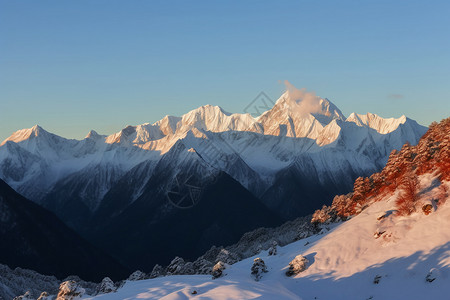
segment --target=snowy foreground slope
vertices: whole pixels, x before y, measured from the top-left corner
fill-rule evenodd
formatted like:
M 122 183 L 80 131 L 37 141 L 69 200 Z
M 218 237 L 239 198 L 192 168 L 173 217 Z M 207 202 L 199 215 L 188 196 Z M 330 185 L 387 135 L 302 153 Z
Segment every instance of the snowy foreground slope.
M 378 221 L 380 216 L 394 209 L 398 192 L 380 201 L 375 203 L 349 221 L 332 225 L 329 232 L 325 226 L 321 233 L 280 248 L 276 256 L 269 256 L 266 250 L 257 255 L 227 267 L 225 276 L 214 280 L 208 275 L 191 275 L 169 276 L 147 280 L 128 282 L 115 293 L 100 295 L 91 299 L 256 299 L 440 299 L 446 299 L 450 288 L 450 209 L 450 201 L 440 205 L 438 209 L 427 216 L 420 211 L 408 216 L 398 216 L 393 213 Z M 294 277 L 287 277 L 285 273 L 289 262 L 300 253 L 309 260 L 308 269 Z M 255 257 L 263 258 L 269 270 L 258 283 L 249 273 Z M 438 187 L 433 188 L 433 177 L 429 175 L 420 177 L 422 191 L 427 191 L 426 197 L 433 197 L 433 193 L 438 193 Z M 373 234 L 382 230 L 386 232 L 378 238 Z M 376 276 L 380 276 L 378 284 L 374 283 Z M 431 275 L 426 279 L 431 270 Z

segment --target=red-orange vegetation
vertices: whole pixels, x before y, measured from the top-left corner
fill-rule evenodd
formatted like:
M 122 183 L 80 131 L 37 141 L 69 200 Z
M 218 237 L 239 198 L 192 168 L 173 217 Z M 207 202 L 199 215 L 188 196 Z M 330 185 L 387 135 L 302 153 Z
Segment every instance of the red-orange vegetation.
M 355 180 L 353 192 L 346 195 L 336 196 L 333 200 L 332 206 L 325 206 L 320 210 L 316 211 L 315 216 L 320 216 L 320 218 L 313 218 L 311 222 L 321 222 L 320 220 L 340 217 L 344 219 L 353 215 L 357 214 L 372 202 L 378 201 L 382 199 L 387 195 L 394 193 L 397 188 L 401 189 L 397 203 L 400 214 L 409 214 L 414 211 L 417 198 L 418 181 L 417 176 L 428 173 L 433 173 L 439 176 L 440 181 L 450 181 L 450 118 L 446 118 L 439 123 L 434 122 L 430 125 L 429 129 L 420 140 L 416 146 L 412 146 L 407 142 L 400 151 L 393 150 L 390 155 L 387 163 L 381 172 L 377 173 L 365 178 L 360 177 Z M 439 204 L 448 196 L 448 192 L 445 186 L 441 184 L 441 200 Z
M 419 181 L 417 176 L 411 171 L 403 176 L 399 187 L 401 190 L 400 194 L 397 198 L 396 202 L 397 210 L 398 215 L 409 215 L 416 210 L 416 203 L 418 199 L 418 195 L 417 194 L 419 185 Z

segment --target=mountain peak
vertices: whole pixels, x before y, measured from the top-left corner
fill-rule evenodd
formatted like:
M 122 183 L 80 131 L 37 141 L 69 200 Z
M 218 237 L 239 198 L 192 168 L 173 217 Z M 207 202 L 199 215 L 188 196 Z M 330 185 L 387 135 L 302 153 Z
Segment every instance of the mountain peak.
M 37 124 L 35 125 L 30 129 L 35 132 L 40 132 L 38 131 L 43 130 L 43 128 Z
M 206 104 L 188 112 L 186 115 L 190 115 L 195 114 L 193 115 L 202 114 L 214 115 L 223 114 L 230 117 L 231 113 L 227 112 L 220 107 L 221 106 L 216 106 L 208 104 Z
M 102 136 L 98 134 L 95 130 L 91 130 L 86 136 L 85 139 L 96 139 Z
M 3 141 L 0 145 L 4 145 L 7 141 L 11 141 L 17 143 L 42 135 L 48 133 L 42 127 L 38 125 L 34 125 L 33 127 L 26 129 L 19 130 L 15 132 L 9 137 Z
M 265 134 L 276 135 L 285 135 L 291 137 L 307 137 L 315 140 L 326 125 L 330 124 L 334 120 L 346 120 L 341 111 L 328 99 L 318 97 L 315 93 L 306 91 L 306 89 L 297 89 L 288 83 L 286 85 L 287 89 L 285 93 L 280 97 L 272 108 L 256 119 L 263 125 Z
M 313 92 L 309 92 L 304 88 L 298 89 L 286 82 L 286 92 L 280 97 L 272 108 L 261 115 L 258 119 L 263 120 L 272 119 L 276 116 L 283 119 L 307 119 L 312 116 L 323 125 L 326 125 L 335 119 L 345 120 L 345 117 L 337 106 L 332 103 L 329 99 L 319 97 Z

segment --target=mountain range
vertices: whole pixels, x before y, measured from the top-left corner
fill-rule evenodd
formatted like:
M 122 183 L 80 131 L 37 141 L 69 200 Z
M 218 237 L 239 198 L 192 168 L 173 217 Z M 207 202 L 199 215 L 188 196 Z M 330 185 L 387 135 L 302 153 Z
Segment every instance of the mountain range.
M 48 132 L 39 126 L 17 131 L 0 144 L 0 177 L 16 190 L 34 202 L 53 212 L 70 227 L 129 266 L 149 269 L 156 263 L 166 263 L 177 254 L 190 259 L 197 256 L 213 245 L 224 245 L 237 241 L 242 234 L 254 228 L 279 224 L 284 220 L 309 214 L 324 204 L 330 205 L 334 195 L 350 192 L 354 179 L 379 171 L 386 163 L 391 150 L 400 149 L 405 142 L 416 144 L 427 128 L 404 116 L 386 119 L 371 113 L 361 115 L 353 113 L 348 118 L 330 101 L 302 91 L 286 91 L 272 108 L 257 117 L 246 114 L 231 114 L 216 106 L 206 105 L 191 111 L 181 117 L 167 116 L 155 123 L 129 126 L 114 134 L 105 136 L 92 131 L 82 140 L 66 139 Z M 125 248 L 124 239 L 130 243 Z

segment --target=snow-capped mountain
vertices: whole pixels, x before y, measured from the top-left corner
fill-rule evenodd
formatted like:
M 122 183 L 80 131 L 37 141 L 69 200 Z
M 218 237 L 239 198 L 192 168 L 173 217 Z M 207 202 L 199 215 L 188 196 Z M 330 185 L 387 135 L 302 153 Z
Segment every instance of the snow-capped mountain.
M 255 119 L 249 114 L 231 114 L 216 106 L 206 105 L 193 110 L 180 117 L 167 116 L 155 123 L 129 126 L 114 134 L 106 136 L 90 131 L 84 140 L 71 140 L 54 135 L 37 126 L 16 132 L 0 144 L 0 177 L 21 194 L 54 212 L 70 226 L 85 235 L 94 234 L 91 229 L 94 224 L 110 224 L 111 217 L 126 223 L 138 208 L 155 210 L 168 215 L 179 208 L 166 197 L 179 178 L 196 180 L 196 188 L 202 192 L 217 183 L 215 179 L 230 176 L 226 180 L 238 200 L 246 194 L 236 184 L 251 192 L 261 205 L 269 208 L 275 216 L 287 219 L 311 213 L 323 204 L 330 204 L 334 195 L 350 191 L 355 177 L 369 175 L 385 166 L 390 151 L 401 148 L 405 141 L 415 145 L 427 129 L 404 116 L 397 119 L 385 119 L 373 114 L 362 115 L 352 114 L 347 119 L 333 103 L 305 91 L 291 88 L 279 98 L 273 107 Z M 261 219 L 254 227 L 267 225 Z M 200 201 L 208 201 L 204 193 Z M 92 241 L 102 233 L 97 231 Z M 232 239 L 223 239 L 229 242 L 236 238 L 237 232 Z M 155 217 L 152 222 L 163 221 Z
M 102 136 L 91 130 L 83 141 L 69 140 L 50 133 L 38 126 L 17 131 L 0 144 L 0 176 L 17 190 L 40 204 L 46 196 L 61 180 L 69 182 L 71 177 L 89 175 L 90 181 L 79 187 L 82 191 L 94 183 L 97 189 L 89 199 L 84 199 L 90 211 L 95 211 L 104 195 L 121 176 L 141 163 L 151 161 L 155 163 L 181 139 L 188 149 L 192 148 L 209 164 L 228 173 L 258 196 L 273 184 L 278 172 L 297 163 L 300 157 L 313 153 L 326 152 L 326 160 L 332 160 L 335 152 L 351 152 L 358 157 L 349 162 L 357 174 L 376 170 L 383 166 L 390 151 L 401 147 L 406 140 L 414 145 L 425 131 L 424 127 L 403 116 L 397 119 L 385 119 L 374 114 L 360 115 L 353 113 L 346 119 L 338 108 L 328 100 L 312 96 L 306 92 L 298 93 L 287 91 L 272 108 L 256 119 L 248 114 L 231 114 L 216 106 L 205 105 L 180 117 L 167 116 L 155 123 L 135 126 L 128 126 L 119 132 L 108 136 Z M 234 168 L 223 158 L 230 155 L 238 156 L 249 169 L 245 173 L 253 171 L 264 181 L 263 187 L 259 184 L 252 187 L 252 179 L 242 174 L 242 167 Z M 328 166 L 315 166 L 321 171 L 331 171 Z

